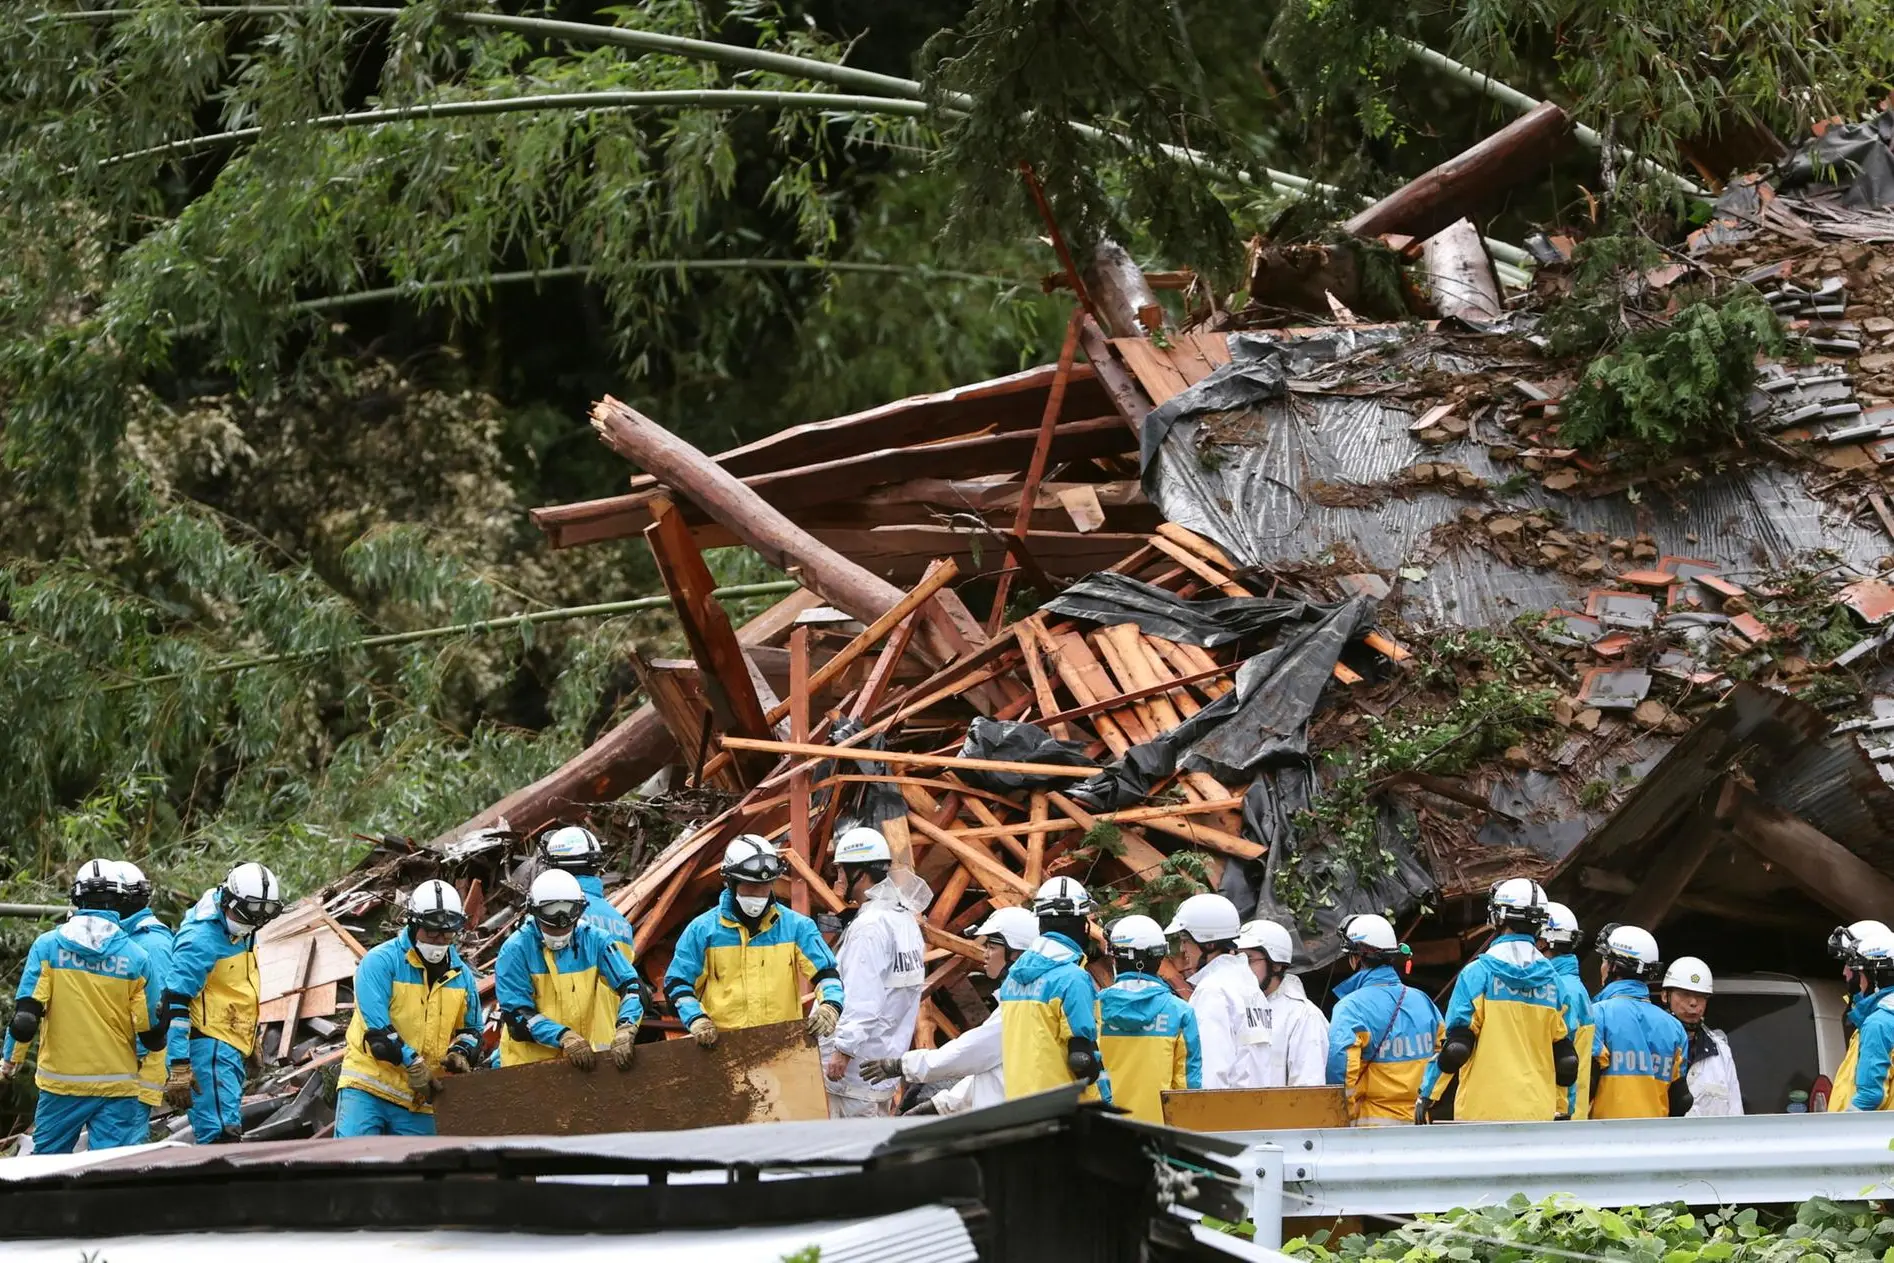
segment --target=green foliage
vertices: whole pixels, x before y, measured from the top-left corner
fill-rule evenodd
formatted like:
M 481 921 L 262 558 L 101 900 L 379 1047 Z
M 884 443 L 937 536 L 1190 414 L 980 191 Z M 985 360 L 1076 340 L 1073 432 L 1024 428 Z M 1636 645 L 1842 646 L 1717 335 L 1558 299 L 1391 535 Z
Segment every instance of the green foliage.
M 1566 400 L 1560 440 L 1582 448 L 1627 444 L 1660 451 L 1691 450 L 1729 436 L 1741 420 L 1756 374 L 1755 360 L 1759 351 L 1780 355 L 1786 345 L 1779 323 L 1770 307 L 1751 290 L 1723 300 L 1703 299 L 1683 307 L 1667 324 L 1631 335 L 1620 347 L 1587 363 L 1574 392 Z
M 1604 1210 L 1583 1205 L 1564 1195 L 1533 1203 L 1518 1194 L 1503 1205 L 1424 1216 L 1393 1231 L 1371 1237 L 1355 1235 L 1331 1244 L 1320 1235 L 1285 1242 L 1284 1252 L 1317 1263 L 1335 1263 L 1340 1260 L 1401 1260 L 1406 1263 L 1484 1259 L 1505 1260 L 1551 1257 L 1647 1260 L 1651 1263 L 1798 1263 L 1803 1260 L 1868 1261 L 1884 1259 L 1894 1247 L 1894 1221 L 1872 1204 L 1810 1200 L 1786 1215 L 1749 1208 L 1697 1213 L 1679 1205 Z
M 1146 915 L 1157 921 L 1160 926 L 1167 925 L 1181 903 L 1192 895 L 1213 891 L 1215 887 L 1205 855 L 1191 851 L 1177 851 L 1167 856 L 1157 870 L 1144 880 L 1143 884 L 1120 901 L 1122 915 Z

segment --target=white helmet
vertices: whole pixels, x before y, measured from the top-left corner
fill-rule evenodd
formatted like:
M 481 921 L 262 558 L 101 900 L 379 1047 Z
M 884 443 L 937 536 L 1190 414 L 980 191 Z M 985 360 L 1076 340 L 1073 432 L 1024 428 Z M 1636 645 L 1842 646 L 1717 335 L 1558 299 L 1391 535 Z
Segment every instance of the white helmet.
M 115 866 L 117 880 L 126 911 L 133 912 L 149 904 L 151 893 L 151 884 L 141 868 L 135 863 L 128 861 L 118 861 Z
M 602 859 L 602 847 L 596 835 L 589 829 L 576 825 L 567 825 L 542 835 L 539 844 L 541 855 L 548 864 L 573 872 L 590 874 L 596 871 Z
M 1286 966 L 1292 961 L 1295 949 L 1294 938 L 1288 929 L 1277 922 L 1265 919 L 1258 919 L 1243 924 L 1236 941 L 1237 948 L 1248 950 L 1261 950 L 1276 964 Z
M 1113 954 L 1133 954 L 1164 953 L 1167 949 L 1165 935 L 1155 920 L 1143 915 L 1128 915 L 1117 920 L 1109 927 L 1108 938 Z
M 550 946 L 563 947 L 588 906 L 586 897 L 575 876 L 567 871 L 554 868 L 540 873 L 532 882 L 529 894 L 529 906 L 533 917 Z
M 117 861 L 102 859 L 93 859 L 83 864 L 75 875 L 70 892 L 71 901 L 75 908 L 115 911 L 119 905 L 120 885 Z
M 1084 917 L 1090 915 L 1095 906 L 1092 899 L 1081 883 L 1069 877 L 1055 877 L 1043 883 L 1034 898 L 1033 913 L 1040 917 Z
M 1686 956 L 1679 958 L 1670 964 L 1662 980 L 1662 988 L 1681 990 L 1706 995 L 1714 995 L 1714 978 L 1707 964 L 1699 958 Z
M 845 832 L 835 843 L 833 860 L 836 865 L 871 864 L 890 864 L 892 859 L 891 849 L 884 836 L 873 827 L 859 826 Z
M 997 908 L 971 933 L 974 938 L 998 937 L 1012 951 L 1026 951 L 1039 935 L 1038 919 L 1032 911 L 1023 907 L 1013 906 Z
M 1828 942 L 1830 953 L 1838 959 L 1846 960 L 1853 952 L 1854 948 L 1862 939 L 1871 935 L 1890 933 L 1890 928 L 1878 920 L 1861 920 L 1845 926 L 1838 926 L 1831 932 Z
M 1546 920 L 1547 898 L 1542 886 L 1530 879 L 1517 877 L 1496 882 L 1489 894 L 1489 923 L 1497 927 L 1506 925 L 1523 926 L 1535 930 Z
M 406 901 L 407 922 L 425 929 L 455 933 L 464 928 L 466 920 L 463 902 L 455 888 L 447 882 L 438 879 L 421 882 L 410 892 Z
M 1357 914 L 1346 919 L 1339 929 L 1347 951 L 1354 954 L 1373 955 L 1396 953 L 1399 948 L 1398 934 L 1387 919 L 1376 914 Z
M 219 903 L 226 920 L 232 927 L 253 930 L 266 924 L 280 914 L 283 905 L 280 883 L 274 873 L 260 863 L 246 862 L 233 867 L 228 873 L 220 890 Z
M 1191 896 L 1182 902 L 1164 931 L 1166 935 L 1185 934 L 1198 944 L 1235 943 L 1241 932 L 1241 920 L 1233 903 L 1223 896 L 1211 892 Z
M 1640 927 L 1624 925 L 1611 925 L 1601 933 L 1597 948 L 1597 953 L 1608 961 L 1627 966 L 1634 977 L 1647 980 L 1655 975 L 1660 964 L 1660 951 L 1654 936 Z
M 769 883 L 778 880 L 785 872 L 785 865 L 776 846 L 766 838 L 755 834 L 745 834 L 737 837 L 727 845 L 721 865 L 721 873 L 726 883 L 741 882 Z
M 1894 931 L 1870 931 L 1859 938 L 1854 947 L 1852 955 L 1853 963 L 1869 967 L 1877 972 L 1894 971 Z
M 1547 902 L 1546 907 L 1546 918 L 1538 936 L 1547 944 L 1571 945 L 1576 944 L 1580 934 L 1579 922 L 1570 908 L 1563 903 Z

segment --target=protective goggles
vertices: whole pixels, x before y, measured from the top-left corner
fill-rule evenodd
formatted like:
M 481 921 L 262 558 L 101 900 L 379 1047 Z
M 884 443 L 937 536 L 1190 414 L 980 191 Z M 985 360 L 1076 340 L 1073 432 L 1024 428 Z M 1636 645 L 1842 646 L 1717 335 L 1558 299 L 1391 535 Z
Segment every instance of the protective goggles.
M 778 880 L 786 870 L 786 864 L 777 857 L 756 856 L 723 871 L 726 881 L 766 883 Z
M 276 918 L 281 913 L 283 906 L 281 899 L 241 896 L 227 890 L 224 902 L 224 911 L 249 925 L 261 926 Z
M 423 911 L 410 913 L 409 920 L 412 925 L 432 931 L 456 933 L 464 928 L 466 921 L 464 913 L 446 909 L 432 909 Z
M 578 923 L 585 909 L 585 902 L 581 900 L 553 900 L 533 905 L 532 914 L 542 928 L 558 931 L 568 929 Z

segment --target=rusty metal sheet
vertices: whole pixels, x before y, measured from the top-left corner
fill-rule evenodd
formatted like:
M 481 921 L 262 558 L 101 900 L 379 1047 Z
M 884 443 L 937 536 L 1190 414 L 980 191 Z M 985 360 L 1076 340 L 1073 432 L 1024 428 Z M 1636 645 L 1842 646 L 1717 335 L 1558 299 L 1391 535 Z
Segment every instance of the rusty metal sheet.
M 438 1132 L 443 1135 L 551 1135 L 635 1131 L 662 1131 L 741 1123 L 827 1118 L 827 1102 L 817 1049 L 799 1021 L 723 1032 L 716 1046 L 704 1050 L 688 1039 L 640 1045 L 632 1069 L 621 1074 L 603 1053 L 595 1070 L 583 1073 L 561 1059 L 476 1073 L 452 1079 L 436 1109 Z

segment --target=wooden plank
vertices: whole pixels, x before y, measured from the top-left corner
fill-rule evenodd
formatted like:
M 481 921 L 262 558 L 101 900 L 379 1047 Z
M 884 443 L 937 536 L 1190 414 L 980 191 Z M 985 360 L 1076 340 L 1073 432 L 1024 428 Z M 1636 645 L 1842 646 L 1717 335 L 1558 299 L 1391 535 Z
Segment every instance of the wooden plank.
M 1025 544 L 1035 497 L 1045 472 L 1066 390 L 1077 352 L 1081 312 L 1075 310 L 1068 324 L 1053 382 L 1027 469 L 1007 548 L 1012 559 L 1029 573 L 1038 587 L 1047 588 L 1050 584 Z M 1010 568 L 1001 574 L 997 581 L 988 628 L 989 635 L 997 635 L 1003 620 L 1014 573 Z
M 1783 869 L 1833 911 L 1851 920 L 1883 917 L 1894 904 L 1894 881 L 1815 827 L 1768 802 L 1747 788 L 1728 780 L 1716 812 L 1741 841 Z
M 791 851 L 786 851 L 784 857 L 794 875 L 800 878 L 802 885 L 816 901 L 821 902 L 828 911 L 840 913 L 846 906 L 845 902 L 821 876 L 809 861 Z
M 1481 218 L 1494 212 L 1499 195 L 1514 184 L 1537 177 L 1572 144 L 1573 121 L 1563 108 L 1546 101 L 1456 156 L 1432 168 L 1346 221 L 1344 231 L 1371 238 L 1394 232 L 1418 239 L 1429 237 L 1463 217 Z
M 996 839 L 1009 832 L 1021 832 L 1030 827 L 1049 833 L 1063 832 L 1078 828 L 1090 828 L 1092 823 L 1101 822 L 1148 825 L 1157 821 L 1239 809 L 1243 800 L 1241 796 L 1228 795 L 1218 800 L 1129 808 L 1111 812 L 1088 813 L 1083 824 L 1073 817 L 1028 825 L 998 823 L 952 829 L 953 833 L 964 839 Z
M 1209 539 L 1178 524 L 1167 521 L 1157 526 L 1157 534 L 1187 550 L 1225 573 L 1232 574 L 1239 568 L 1236 562 L 1219 546 Z
M 277 1060 L 287 1059 L 295 1040 L 295 1029 L 301 1014 L 304 997 L 304 989 L 308 984 L 308 975 L 314 960 L 317 944 L 316 936 L 312 933 L 303 940 L 303 951 L 299 965 L 296 971 L 294 987 L 287 999 L 286 1011 L 282 1020 L 282 1028 L 275 1055 Z
M 694 659 L 705 667 L 701 677 L 716 726 L 726 732 L 762 739 L 772 735 L 771 726 L 750 679 L 749 669 L 727 614 L 711 593 L 717 585 L 702 557 L 691 542 L 683 520 L 669 500 L 661 497 L 653 500 L 653 524 L 644 532 Z
M 1054 635 L 1053 641 L 1057 648 L 1059 671 L 1069 691 L 1082 702 L 1102 701 L 1122 692 L 1114 683 L 1081 634 L 1071 631 Z M 1156 736 L 1146 726 L 1141 716 L 1131 707 L 1108 712 L 1128 745 L 1141 744 Z M 1098 720 L 1104 718 L 1102 714 L 1093 721 L 1101 738 L 1111 745 L 1111 740 L 1099 726 Z M 1124 750 L 1114 749 L 1114 754 L 1122 757 Z M 1077 680 L 1066 674 L 1068 667 Z
M 1033 827 L 1027 836 L 1028 853 L 1025 874 L 1027 883 L 1036 887 L 1044 881 L 1045 849 L 1047 831 L 1043 826 L 1049 821 L 1049 807 L 1047 795 L 1044 791 L 1032 791 L 1030 799 L 1030 821 Z
M 1672 835 L 1622 909 L 1624 923 L 1656 932 L 1674 909 L 1679 897 L 1710 854 L 1727 836 L 1713 815 L 1702 813 L 1686 822 L 1678 832 Z
M 1099 324 L 1088 317 L 1081 322 L 1080 337 L 1081 345 L 1101 387 L 1125 423 L 1134 434 L 1139 434 L 1145 417 L 1156 403 L 1161 403 L 1169 394 L 1157 399 L 1149 395 L 1119 357 L 1113 344 Z
M 910 824 L 928 838 L 952 852 L 958 861 L 971 870 L 975 879 L 996 903 L 1020 903 L 1029 901 L 1036 892 L 1036 887 L 1029 886 L 1022 877 L 1008 869 L 989 853 L 975 843 L 966 842 L 915 813 L 909 812 Z
M 452 1078 L 436 1109 L 437 1129 L 443 1135 L 565 1135 L 631 1131 L 667 1131 L 727 1124 L 822 1119 L 829 1114 L 818 1051 L 799 1020 L 766 1026 L 723 1030 L 716 1045 L 704 1049 L 687 1039 L 642 1043 L 632 1069 L 621 1073 L 607 1059 L 591 1072 L 581 1072 L 560 1059 L 501 1069 L 483 1070 Z
M 691 765 L 697 754 L 696 745 L 710 711 L 709 703 L 678 673 L 659 669 L 634 649 L 628 653 L 628 660 L 642 688 L 685 760 L 685 772 L 697 777 L 700 783 L 712 783 L 725 790 L 737 791 L 743 789 L 729 760 L 714 769 L 707 766 L 701 769 Z
M 1028 621 L 1015 626 L 1015 636 L 1025 663 L 1040 713 L 1039 723 L 1058 740 L 1072 740 L 1070 725 L 1050 718 L 1058 711 L 1058 704 L 1045 670 L 1037 639 Z
M 1111 345 L 1150 397 L 1160 402 L 1188 388 L 1191 382 L 1175 365 L 1146 338 L 1122 336 L 1112 338 Z
M 943 927 L 949 923 L 971 884 L 972 874 L 966 867 L 956 863 L 941 891 L 935 898 L 927 913 L 926 922 L 936 927 Z
M 298 1020 L 314 1017 L 326 1017 L 335 1014 L 338 1006 L 338 982 L 331 981 L 307 987 L 299 993 L 289 993 L 261 1003 L 258 1008 L 258 1026 L 282 1022 L 288 1017 L 292 1000 L 300 996 Z
M 797 627 L 790 637 L 789 719 L 791 740 L 807 743 L 811 734 L 809 708 L 810 702 L 809 647 L 810 629 L 806 625 Z M 811 850 L 810 770 L 800 765 L 791 775 L 789 790 L 790 825 L 790 851 L 807 865 Z M 809 911 L 809 883 L 805 880 L 791 887 L 791 907 L 798 913 L 807 915 Z
M 1216 1132 L 1243 1130 L 1282 1130 L 1345 1127 L 1349 1124 L 1343 1090 L 1340 1086 L 1245 1089 L 1165 1090 L 1162 1095 L 1165 1124 L 1187 1131 Z
M 1166 857 L 1135 831 L 1121 827 L 1121 841 L 1125 850 L 1120 860 L 1133 876 L 1146 876 L 1157 873 Z M 1048 792 L 1047 796 L 1049 807 L 1060 814 L 1064 819 L 1075 823 L 1080 830 L 1089 830 L 1099 822 L 1097 818 L 1064 795 L 1056 792 Z
M 1247 597 L 1254 595 L 1228 575 L 1218 570 L 1189 550 L 1160 535 L 1152 540 L 1153 546 L 1208 583 L 1216 587 L 1226 596 Z
M 924 940 L 929 946 L 945 949 L 960 957 L 978 964 L 983 963 L 983 953 L 979 946 L 968 939 L 951 933 L 928 921 L 923 921 L 921 927 Z
M 893 752 L 882 750 L 866 750 L 847 746 L 810 744 L 738 737 L 725 737 L 722 744 L 733 750 L 764 752 L 804 759 L 852 759 L 857 761 L 882 762 L 994 772 L 1007 772 L 1082 778 L 1095 774 L 1100 768 L 965 758 L 918 752 Z
M 1089 634 L 1085 639 L 1105 668 L 1114 686 L 1110 691 L 1121 696 L 1131 692 L 1140 692 L 1142 681 L 1134 677 L 1104 628 Z M 1146 739 L 1155 739 L 1180 722 L 1174 709 L 1150 693 L 1127 704 L 1146 734 Z

